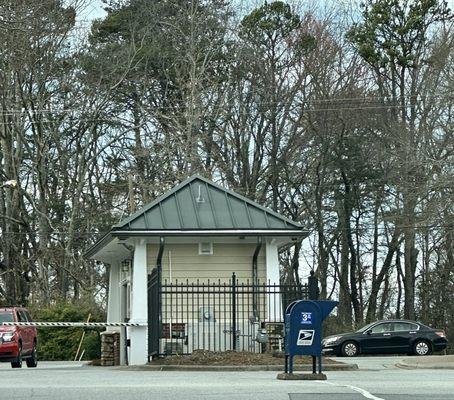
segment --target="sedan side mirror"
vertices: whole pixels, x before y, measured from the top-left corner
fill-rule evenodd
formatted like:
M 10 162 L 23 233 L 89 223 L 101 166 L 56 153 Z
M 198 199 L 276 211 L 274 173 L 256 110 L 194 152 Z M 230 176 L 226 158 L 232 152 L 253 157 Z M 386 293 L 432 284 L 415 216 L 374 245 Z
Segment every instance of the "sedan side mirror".
M 372 330 L 370 329 L 366 331 L 367 336 L 368 335 L 371 335 L 372 334 Z

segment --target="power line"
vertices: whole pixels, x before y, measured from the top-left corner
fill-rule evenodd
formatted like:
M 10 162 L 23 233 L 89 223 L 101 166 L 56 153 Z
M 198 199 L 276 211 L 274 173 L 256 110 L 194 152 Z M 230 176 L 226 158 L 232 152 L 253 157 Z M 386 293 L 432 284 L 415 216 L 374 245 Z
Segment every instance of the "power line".
M 386 100 L 386 97 L 349 97 L 345 98 L 320 99 L 308 100 L 302 100 L 296 99 L 290 102 L 270 101 L 252 103 L 258 107 L 262 105 L 291 105 L 300 106 L 306 104 L 313 104 L 334 103 L 339 102 L 344 103 L 347 101 L 364 101 L 371 102 L 379 100 Z M 7 115 L 34 113 L 62 113 L 79 112 L 82 110 L 75 108 L 70 108 L 66 109 L 37 109 L 33 110 L 29 109 L 16 109 L 0 110 L 0 114 Z M 367 106 L 359 105 L 353 105 L 353 107 L 327 108 L 312 109 L 309 111 L 322 111 L 351 109 L 364 108 L 395 108 L 393 107 L 401 108 L 402 104 L 372 104 Z M 405 96 L 408 102 L 412 99 L 418 102 L 422 102 L 428 99 L 441 99 L 454 100 L 454 96 L 449 94 L 444 95 L 430 95 L 417 99 L 418 95 L 414 96 Z M 151 108 L 160 110 L 165 109 L 176 110 L 174 109 L 184 108 L 184 104 L 172 106 L 163 106 L 149 107 Z M 194 109 L 205 109 L 210 106 L 204 105 L 190 107 Z M 413 107 L 413 104 L 405 104 L 404 107 Z M 0 90 L 0 92 L 7 92 L 7 90 Z

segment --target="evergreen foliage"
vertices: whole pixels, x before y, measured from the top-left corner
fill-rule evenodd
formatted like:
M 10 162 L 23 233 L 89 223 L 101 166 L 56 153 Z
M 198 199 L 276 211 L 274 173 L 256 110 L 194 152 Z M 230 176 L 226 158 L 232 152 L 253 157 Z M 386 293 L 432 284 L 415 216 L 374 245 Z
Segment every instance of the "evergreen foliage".
M 84 352 L 82 360 L 88 360 L 99 359 L 101 346 L 100 336 L 101 328 L 49 328 L 42 327 L 38 328 L 38 355 L 40 360 L 46 361 L 69 360 L 74 360 L 84 329 L 85 329 L 85 334 L 79 355 Z M 67 303 L 61 303 L 43 308 L 37 308 L 31 310 L 34 320 L 50 322 L 54 321 L 73 322 L 86 322 L 88 315 L 91 315 L 90 322 L 100 322 L 105 321 L 105 314 L 95 305 L 88 305 L 81 302 L 77 304 Z

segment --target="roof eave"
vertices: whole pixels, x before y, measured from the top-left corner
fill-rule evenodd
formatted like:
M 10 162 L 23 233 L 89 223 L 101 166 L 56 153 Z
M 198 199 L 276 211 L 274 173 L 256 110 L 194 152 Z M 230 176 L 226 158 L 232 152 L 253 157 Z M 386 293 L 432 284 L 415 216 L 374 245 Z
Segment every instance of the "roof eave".
M 305 239 L 309 234 L 308 230 L 286 229 L 267 229 L 259 230 L 237 229 L 222 229 L 200 230 L 129 230 L 113 229 L 105 234 L 99 239 L 84 253 L 84 257 L 93 259 L 96 254 L 110 242 L 115 238 L 119 238 L 123 240 L 129 237 L 161 237 L 159 236 L 172 237 L 182 236 L 191 237 L 208 237 L 212 236 L 225 237 L 233 237 L 237 236 L 252 237 L 290 237 L 299 240 Z
M 296 237 L 303 239 L 309 235 L 309 232 L 305 230 L 295 229 L 257 229 L 253 230 L 243 229 L 220 229 L 198 230 L 192 230 L 188 229 L 178 230 L 173 229 L 163 230 L 122 230 L 119 229 L 111 231 L 112 236 L 125 238 L 126 237 L 151 236 L 229 236 L 259 236 L 278 237 L 287 236 Z
M 91 258 L 100 250 L 111 241 L 115 237 L 112 233 L 112 231 L 110 231 L 106 233 L 99 239 L 84 253 L 84 257 L 87 258 Z

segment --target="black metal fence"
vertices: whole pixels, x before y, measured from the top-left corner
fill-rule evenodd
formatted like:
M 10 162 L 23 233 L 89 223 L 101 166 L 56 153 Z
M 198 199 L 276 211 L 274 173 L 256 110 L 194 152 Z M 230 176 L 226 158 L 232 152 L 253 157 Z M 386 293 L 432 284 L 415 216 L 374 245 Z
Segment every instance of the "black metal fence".
M 261 352 L 265 349 L 282 349 L 284 332 L 284 310 L 291 301 L 308 298 L 308 290 L 307 286 L 273 284 L 269 282 L 253 284 L 248 281 L 238 282 L 234 273 L 228 282 L 195 282 L 163 281 L 160 289 L 161 303 L 161 318 L 158 350 L 157 354 L 163 355 L 180 354 L 189 354 L 196 350 L 225 351 L 232 350 L 254 352 Z M 270 342 L 264 345 L 255 341 L 258 331 L 263 328 L 267 330 Z

